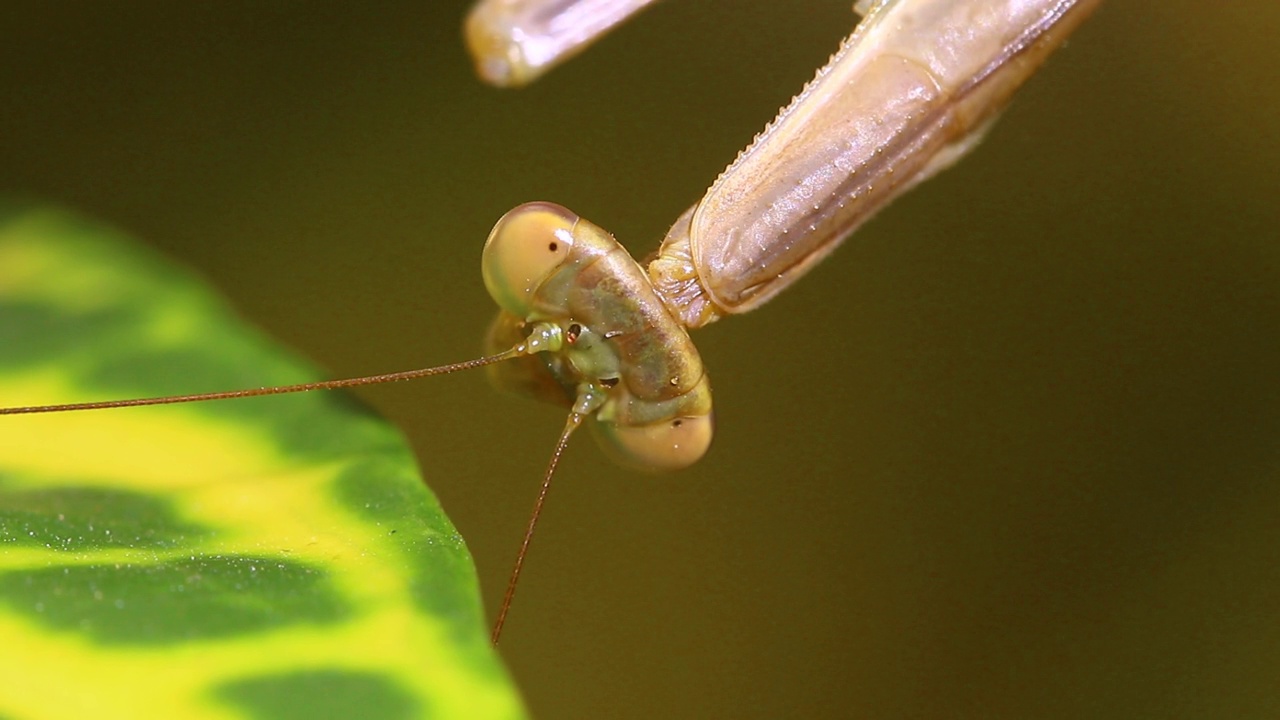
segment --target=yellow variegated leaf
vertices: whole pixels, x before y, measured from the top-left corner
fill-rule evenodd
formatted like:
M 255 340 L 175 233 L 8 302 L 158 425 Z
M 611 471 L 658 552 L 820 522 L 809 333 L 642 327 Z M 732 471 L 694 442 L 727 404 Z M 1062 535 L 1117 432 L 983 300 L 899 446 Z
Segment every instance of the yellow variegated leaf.
M 312 393 L 176 406 L 0 417 L 0 717 L 8 719 L 207 718 L 505 718 L 522 716 L 520 701 L 485 637 L 477 580 L 467 549 L 421 478 L 399 432 L 350 398 L 338 393 Z M 169 266 L 114 232 L 46 205 L 0 205 L 0 406 L 15 406 L 209 391 L 314 380 L 317 373 L 242 323 L 186 272 Z

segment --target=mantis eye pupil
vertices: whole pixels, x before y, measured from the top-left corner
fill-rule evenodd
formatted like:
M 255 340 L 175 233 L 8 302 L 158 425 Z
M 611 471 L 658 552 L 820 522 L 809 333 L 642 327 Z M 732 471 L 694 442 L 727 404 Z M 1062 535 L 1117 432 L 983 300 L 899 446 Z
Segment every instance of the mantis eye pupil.
M 489 235 L 482 258 L 482 271 L 486 287 L 499 306 L 517 317 L 526 317 L 532 308 L 534 297 L 543 281 L 568 261 L 575 244 L 574 234 L 579 218 L 563 207 L 547 203 L 529 203 L 511 210 L 498 221 Z

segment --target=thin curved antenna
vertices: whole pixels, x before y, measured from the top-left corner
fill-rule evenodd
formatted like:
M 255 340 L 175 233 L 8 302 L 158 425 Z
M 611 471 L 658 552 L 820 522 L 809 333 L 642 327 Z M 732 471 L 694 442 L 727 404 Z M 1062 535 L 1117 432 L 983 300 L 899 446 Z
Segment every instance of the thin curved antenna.
M 333 389 L 408 380 L 437 375 L 441 375 L 476 368 L 510 359 L 524 354 L 524 344 L 497 354 L 452 364 L 392 373 L 352 378 L 229 391 L 132 399 L 20 407 L 0 408 L 0 415 L 11 415 L 75 411 L 187 403 Z
M 496 619 L 491 634 L 491 644 L 496 647 L 511 606 L 522 567 L 555 471 L 571 435 L 582 424 L 585 414 L 575 411 L 570 413 L 550 460 L 523 539 Z

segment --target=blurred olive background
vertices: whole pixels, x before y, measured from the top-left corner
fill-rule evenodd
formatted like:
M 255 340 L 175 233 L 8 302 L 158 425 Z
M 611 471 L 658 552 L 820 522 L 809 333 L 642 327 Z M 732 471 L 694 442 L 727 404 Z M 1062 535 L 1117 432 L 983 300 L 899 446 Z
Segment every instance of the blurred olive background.
M 1280 83 L 1275 82 L 1280 5 L 1110 2 L 1027 87 L 976 155 L 886 211 L 809 278 L 764 309 L 697 333 L 717 394 L 719 439 L 699 467 L 667 477 L 617 470 L 582 436 L 569 449 L 537 538 L 501 650 L 536 716 L 547 718 L 1006 717 L 1274 717 L 1280 714 L 1280 216 Z M 663 2 L 580 58 L 523 92 L 495 91 L 474 80 L 459 35 L 466 2 L 63 2 L 6 2 L 0 44 L 0 191 L 54 200 L 115 223 L 198 269 L 250 318 L 339 377 L 472 357 L 493 311 L 478 274 L 480 248 L 493 221 L 519 201 L 554 199 L 611 230 L 641 256 L 832 51 L 853 23 L 847 2 Z M 491 614 L 495 608 L 563 413 L 492 392 L 479 373 L 362 392 L 411 437 L 428 479 L 473 549 Z

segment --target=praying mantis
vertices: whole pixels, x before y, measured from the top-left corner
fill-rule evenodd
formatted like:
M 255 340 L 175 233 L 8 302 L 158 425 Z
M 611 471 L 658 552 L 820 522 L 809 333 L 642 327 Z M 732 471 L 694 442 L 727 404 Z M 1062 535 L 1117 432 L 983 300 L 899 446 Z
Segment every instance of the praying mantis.
M 1021 82 L 1095 9 L 1101 0 L 954 3 L 941 0 L 893 0 L 858 5 L 865 17 L 829 63 L 714 183 L 706 196 L 677 219 L 653 262 L 643 269 L 603 229 L 549 202 L 520 206 L 502 218 L 489 236 L 483 263 L 485 285 L 502 310 L 489 335 L 493 352 L 480 360 L 405 373 L 248 391 L 4 410 L 8 414 L 186 402 L 365 384 L 492 365 L 498 381 L 572 408 L 547 470 L 491 639 L 498 641 L 549 483 L 572 431 L 587 423 L 610 454 L 631 465 L 677 470 L 699 460 L 711 443 L 711 383 L 687 331 L 762 306 L 809 271 L 880 208 L 972 150 Z M 528 82 L 649 2 L 559 2 L 486 2 L 477 6 L 467 29 L 483 78 L 511 85 Z

